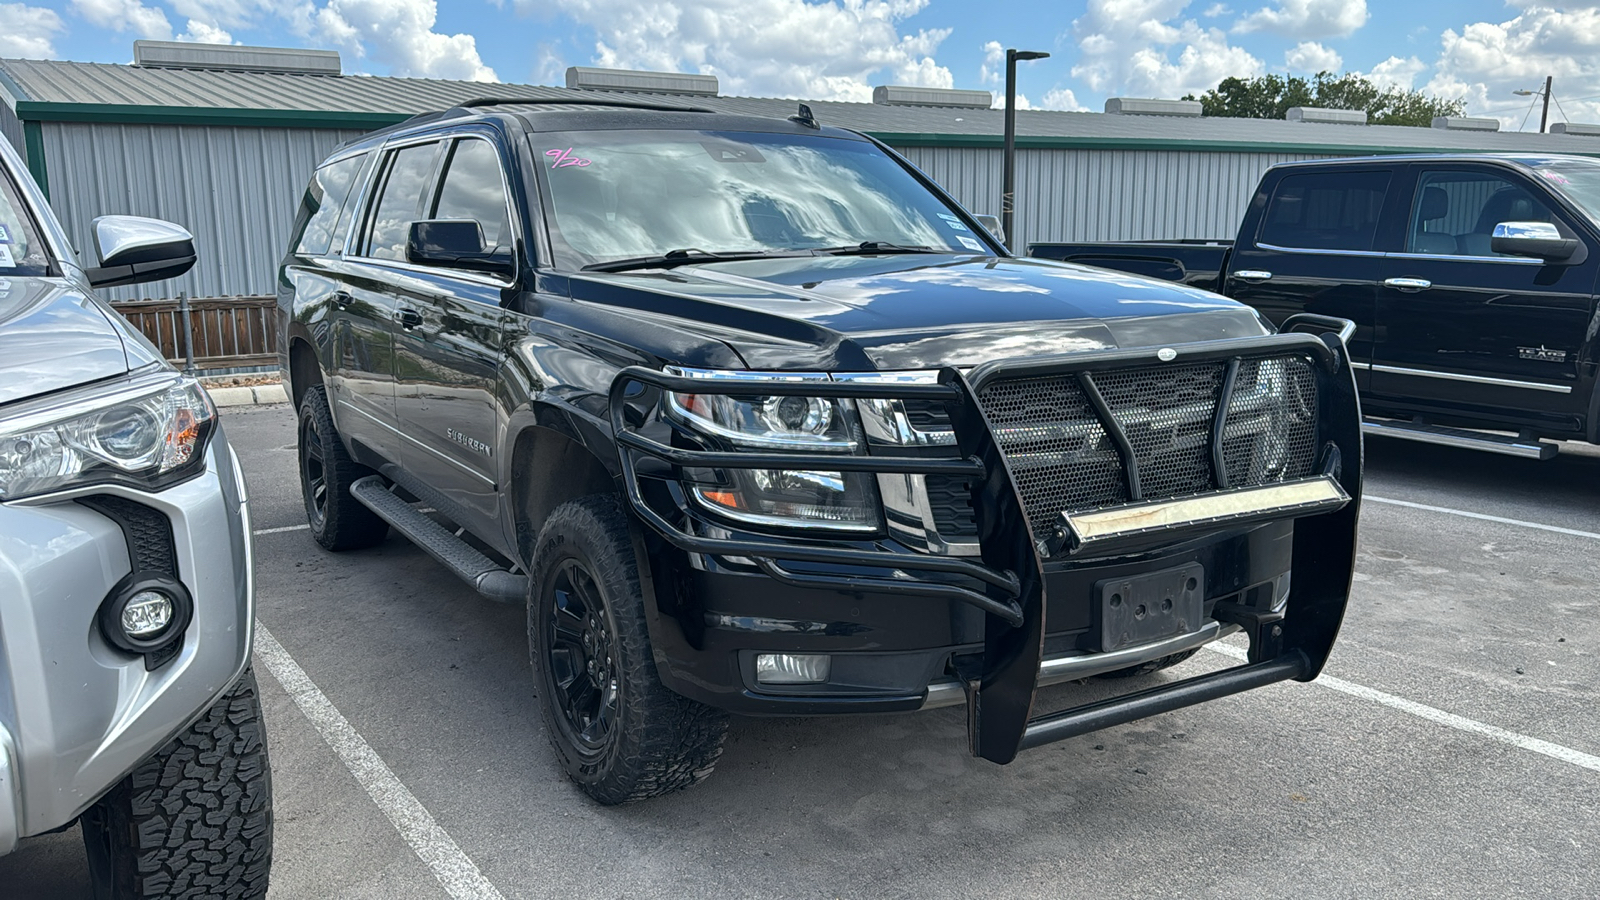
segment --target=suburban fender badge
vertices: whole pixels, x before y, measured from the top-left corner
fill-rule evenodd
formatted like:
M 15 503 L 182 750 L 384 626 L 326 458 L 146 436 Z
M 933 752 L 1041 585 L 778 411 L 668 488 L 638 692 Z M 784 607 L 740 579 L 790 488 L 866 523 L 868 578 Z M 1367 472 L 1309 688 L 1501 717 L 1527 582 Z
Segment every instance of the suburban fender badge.
M 1157 351 L 1157 357 L 1160 361 L 1167 362 L 1173 361 L 1177 356 L 1177 351 L 1171 348 L 1162 348 Z

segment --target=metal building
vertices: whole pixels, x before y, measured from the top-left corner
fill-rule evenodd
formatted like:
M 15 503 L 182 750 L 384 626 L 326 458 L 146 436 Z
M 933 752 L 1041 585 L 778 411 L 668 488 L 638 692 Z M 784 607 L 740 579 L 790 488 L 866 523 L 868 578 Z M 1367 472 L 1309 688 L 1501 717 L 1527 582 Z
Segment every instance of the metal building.
M 275 272 L 302 190 L 316 162 L 342 142 L 368 130 L 483 95 L 522 99 L 553 97 L 678 95 L 682 102 L 732 112 L 785 117 L 795 112 L 796 100 L 717 96 L 715 78 L 581 69 L 569 71 L 569 88 L 340 75 L 336 53 L 138 41 L 134 65 L 0 59 L 0 131 L 18 147 L 80 249 L 88 247 L 88 224 L 96 214 L 133 213 L 179 221 L 195 234 L 200 261 L 192 273 L 153 290 L 202 297 L 273 293 Z M 1350 117 L 1308 111 L 1291 121 L 1200 118 L 1184 103 L 1118 100 L 1106 104 L 1117 113 L 1018 112 L 1017 248 L 1035 240 L 1230 238 L 1261 172 L 1274 163 L 1318 157 L 1443 150 L 1600 154 L 1600 139 L 1577 133 L 1537 134 L 1331 124 Z M 984 92 L 878 87 L 873 103 L 811 102 L 817 119 L 870 133 L 899 150 L 976 213 L 999 212 L 1002 116 Z M 112 289 L 112 300 L 135 299 L 147 288 Z

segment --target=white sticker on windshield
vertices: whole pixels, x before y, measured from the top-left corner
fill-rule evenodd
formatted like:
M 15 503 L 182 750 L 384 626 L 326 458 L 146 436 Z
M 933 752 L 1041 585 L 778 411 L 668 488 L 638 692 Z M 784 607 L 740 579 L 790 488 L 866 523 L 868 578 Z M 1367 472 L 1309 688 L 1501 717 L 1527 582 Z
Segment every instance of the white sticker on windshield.
M 965 247 L 971 250 L 981 253 L 987 253 L 988 249 L 980 242 L 974 238 L 963 236 L 957 236 L 957 240 Z
M 8 244 L 13 243 L 13 239 L 7 225 L 0 223 L 0 244 Z
M 949 228 L 957 231 L 970 233 L 970 229 L 960 222 L 953 219 L 946 219 L 945 222 Z
M 0 268 L 11 268 L 16 266 L 9 244 L 0 244 Z
M 937 215 L 941 218 L 950 221 L 959 221 L 957 216 L 953 214 L 945 212 L 938 212 Z

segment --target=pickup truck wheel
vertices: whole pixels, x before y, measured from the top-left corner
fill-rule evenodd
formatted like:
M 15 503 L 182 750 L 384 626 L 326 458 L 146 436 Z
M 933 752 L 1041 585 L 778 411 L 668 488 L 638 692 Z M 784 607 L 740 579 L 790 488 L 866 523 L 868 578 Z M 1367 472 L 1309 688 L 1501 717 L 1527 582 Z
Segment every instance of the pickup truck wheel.
M 175 900 L 193 898 L 255 900 L 266 896 L 272 851 L 271 782 L 257 687 L 253 674 L 248 668 L 233 688 L 212 705 L 201 718 L 137 768 L 84 814 L 81 821 L 95 900 Z
M 1191 649 L 1156 659 L 1136 666 L 1101 674 L 1098 678 L 1113 679 L 1128 678 L 1146 675 L 1174 666 L 1192 657 L 1198 651 Z
M 608 806 L 648 798 L 689 787 L 708 776 L 721 752 L 728 722 L 725 713 L 677 694 L 660 683 L 650 645 L 639 577 L 626 515 L 617 496 L 597 495 L 564 503 L 552 513 L 539 534 L 528 600 L 528 626 L 531 662 L 548 735 L 568 776 L 593 799 Z
M 388 524 L 349 494 L 349 487 L 354 481 L 374 473 L 350 458 L 334 426 L 324 388 L 316 385 L 306 392 L 299 411 L 298 457 L 304 502 L 312 536 L 324 548 L 333 551 L 367 548 L 381 543 L 387 536 Z

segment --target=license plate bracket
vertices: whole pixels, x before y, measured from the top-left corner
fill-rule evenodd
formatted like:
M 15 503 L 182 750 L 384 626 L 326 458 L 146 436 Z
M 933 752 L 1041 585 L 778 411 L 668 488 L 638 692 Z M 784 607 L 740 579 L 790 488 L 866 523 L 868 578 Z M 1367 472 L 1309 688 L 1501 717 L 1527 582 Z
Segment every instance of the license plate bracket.
M 1196 562 L 1166 570 L 1125 578 L 1104 580 L 1096 583 L 1101 615 L 1101 648 L 1105 653 L 1197 631 L 1201 627 L 1204 610 L 1205 575 L 1203 566 Z

